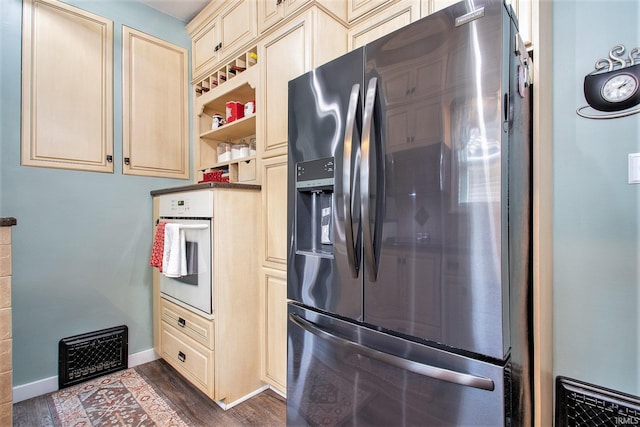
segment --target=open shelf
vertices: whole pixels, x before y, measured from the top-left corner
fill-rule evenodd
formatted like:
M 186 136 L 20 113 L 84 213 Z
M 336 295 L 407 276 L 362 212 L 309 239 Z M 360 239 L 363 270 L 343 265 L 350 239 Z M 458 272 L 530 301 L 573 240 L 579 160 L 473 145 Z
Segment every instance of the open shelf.
M 215 141 L 221 142 L 235 140 L 246 136 L 255 133 L 256 121 L 256 115 L 252 114 L 251 116 L 241 118 L 231 123 L 226 124 L 216 129 L 210 130 L 200 134 L 200 138 Z

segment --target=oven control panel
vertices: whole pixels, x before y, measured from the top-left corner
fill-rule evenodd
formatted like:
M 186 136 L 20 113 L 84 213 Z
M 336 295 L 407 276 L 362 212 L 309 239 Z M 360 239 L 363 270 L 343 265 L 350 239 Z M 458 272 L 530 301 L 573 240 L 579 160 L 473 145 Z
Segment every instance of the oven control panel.
M 213 193 L 209 190 L 200 190 L 196 191 L 165 194 L 159 196 L 159 211 L 160 217 L 180 217 L 209 218 L 213 217 Z

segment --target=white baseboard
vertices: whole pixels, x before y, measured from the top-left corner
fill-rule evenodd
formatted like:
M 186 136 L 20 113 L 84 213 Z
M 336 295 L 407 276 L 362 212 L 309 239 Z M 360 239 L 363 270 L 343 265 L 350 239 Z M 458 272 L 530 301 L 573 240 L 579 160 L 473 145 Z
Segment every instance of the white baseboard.
M 13 403 L 15 403 L 52 392 L 58 390 L 58 376 L 54 376 L 26 384 L 13 387 Z M 132 367 L 153 361 L 159 358 L 152 348 L 128 356 L 128 367 Z
M 234 406 L 243 402 L 269 388 L 269 386 L 268 385 L 264 385 L 258 389 L 228 404 L 225 403 L 221 401 L 216 402 L 220 407 L 226 411 Z

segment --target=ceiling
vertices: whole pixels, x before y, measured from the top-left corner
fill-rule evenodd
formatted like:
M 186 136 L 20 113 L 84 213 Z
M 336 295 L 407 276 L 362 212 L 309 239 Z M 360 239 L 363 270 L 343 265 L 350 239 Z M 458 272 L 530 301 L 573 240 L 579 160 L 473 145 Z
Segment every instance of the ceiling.
M 190 21 L 195 16 L 208 4 L 210 0 L 136 0 L 161 12 L 186 23 Z

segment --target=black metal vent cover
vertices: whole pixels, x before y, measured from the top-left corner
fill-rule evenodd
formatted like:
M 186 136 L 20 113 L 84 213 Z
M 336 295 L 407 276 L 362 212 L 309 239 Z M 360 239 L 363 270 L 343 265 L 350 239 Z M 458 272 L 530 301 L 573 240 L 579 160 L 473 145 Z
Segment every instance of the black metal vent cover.
M 59 341 L 59 364 L 58 385 L 60 389 L 103 375 L 128 368 L 128 329 L 126 325 L 110 328 L 64 338 Z
M 556 380 L 556 390 L 555 427 L 593 427 L 636 426 L 640 425 L 640 398 L 638 397 L 564 377 L 558 376 Z

